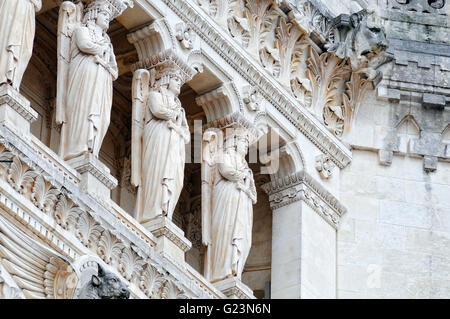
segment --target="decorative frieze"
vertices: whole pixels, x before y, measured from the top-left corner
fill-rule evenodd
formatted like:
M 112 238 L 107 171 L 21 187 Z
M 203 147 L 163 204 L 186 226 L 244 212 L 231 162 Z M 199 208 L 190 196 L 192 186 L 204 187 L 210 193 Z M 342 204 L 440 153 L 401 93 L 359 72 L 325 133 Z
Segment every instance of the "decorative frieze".
M 147 297 L 165 297 L 174 295 L 212 297 L 217 297 L 216 293 L 205 293 L 204 288 L 188 283 L 189 288 L 177 282 L 190 283 L 189 275 L 179 270 L 177 265 L 154 253 L 152 247 L 156 246 L 156 239 L 151 234 L 125 213 L 115 214 L 78 189 L 77 185 L 65 179 L 62 174 L 57 173 L 57 169 L 39 157 L 36 151 L 5 128 L 0 127 L 2 150 L 0 157 L 6 159 L 12 159 L 13 163 L 2 163 L 2 170 L 10 173 L 3 174 L 0 183 L 0 206 L 29 229 L 34 232 L 54 249 L 72 261 L 85 254 L 98 254 L 113 271 L 130 283 L 132 294 L 144 296 L 140 288 L 146 286 L 144 274 L 150 267 L 156 267 L 154 271 L 160 273 L 167 282 L 157 293 L 147 293 Z M 14 141 L 14 147 L 9 141 Z M 167 276 L 167 270 L 171 275 Z
M 202 40 L 209 44 L 227 62 L 241 74 L 253 87 L 257 87 L 266 100 L 274 105 L 282 114 L 323 152 L 328 154 L 339 167 L 344 167 L 351 161 L 351 155 L 349 150 L 341 143 L 316 122 L 308 112 L 298 107 L 298 102 L 295 97 L 290 95 L 273 77 L 267 75 L 265 71 L 261 69 L 260 65 L 252 59 L 248 59 L 248 54 L 240 48 L 236 46 L 201 14 L 198 11 L 190 2 L 175 0 L 163 0 L 185 23 L 190 25 L 196 32 Z M 197 23 L 190 23 L 195 20 Z
M 318 182 L 313 179 L 310 175 L 303 171 L 298 172 L 298 173 L 278 179 L 262 186 L 265 192 L 269 194 L 269 199 L 272 209 L 274 210 L 298 201 L 303 201 L 321 216 L 326 221 L 335 228 L 339 227 L 339 222 L 342 215 L 346 214 L 346 208 L 330 193 Z

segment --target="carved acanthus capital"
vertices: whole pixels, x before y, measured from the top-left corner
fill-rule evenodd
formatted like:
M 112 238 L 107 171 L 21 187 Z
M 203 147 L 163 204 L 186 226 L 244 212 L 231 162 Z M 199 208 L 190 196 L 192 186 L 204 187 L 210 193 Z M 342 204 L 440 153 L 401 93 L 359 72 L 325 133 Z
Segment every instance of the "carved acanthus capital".
M 258 135 L 257 130 L 253 123 L 246 118 L 245 116 L 238 112 L 236 112 L 224 117 L 216 120 L 207 124 L 203 127 L 204 131 L 209 130 L 207 129 L 225 130 L 229 128 L 236 129 L 244 130 L 248 136 L 249 143 L 250 145 L 257 140 Z
M 169 49 L 158 54 L 142 60 L 135 64 L 135 69 L 145 69 L 150 70 L 151 75 L 150 84 L 151 87 L 156 87 L 168 83 L 170 78 L 176 77 L 179 78 L 182 84 L 190 80 L 195 75 L 196 71 L 183 61 L 181 57 L 172 50 Z
M 338 199 L 329 192 L 317 181 L 304 171 L 300 171 L 292 175 L 284 177 L 266 184 L 262 186 L 263 190 L 268 194 L 271 208 L 275 210 L 299 201 L 303 201 L 309 206 L 334 228 L 338 228 L 341 216 L 346 213 L 346 208 L 340 203 Z

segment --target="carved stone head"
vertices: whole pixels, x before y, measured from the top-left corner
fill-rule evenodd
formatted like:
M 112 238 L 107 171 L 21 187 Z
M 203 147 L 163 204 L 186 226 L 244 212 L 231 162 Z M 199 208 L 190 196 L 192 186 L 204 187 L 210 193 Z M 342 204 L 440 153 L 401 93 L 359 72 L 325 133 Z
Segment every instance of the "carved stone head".
M 97 274 L 92 274 L 89 281 L 84 284 L 77 295 L 77 299 L 127 299 L 130 297 L 130 293 L 127 287 L 121 280 L 118 276 L 111 272 L 105 271 L 99 264 Z
M 98 270 L 98 275 L 92 275 L 92 286 L 97 293 L 100 299 L 128 299 L 130 295 L 129 291 L 124 283 L 114 274 L 106 271 L 99 265 Z
M 372 15 L 364 10 L 362 11 L 351 15 L 351 22 L 354 29 L 352 36 L 352 49 L 356 54 L 356 59 L 370 59 L 378 55 L 382 52 L 386 50 L 388 43 L 384 32 L 380 24 L 376 20 L 373 13 Z

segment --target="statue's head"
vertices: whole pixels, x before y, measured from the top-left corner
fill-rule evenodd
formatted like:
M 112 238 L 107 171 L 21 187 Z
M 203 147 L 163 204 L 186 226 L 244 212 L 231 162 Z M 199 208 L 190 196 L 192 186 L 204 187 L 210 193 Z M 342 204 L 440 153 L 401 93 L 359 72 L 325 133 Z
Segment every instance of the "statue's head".
M 130 295 L 129 291 L 125 284 L 114 274 L 106 271 L 98 264 L 98 275 L 93 275 L 91 281 L 92 285 L 100 299 L 128 299 Z
M 168 90 L 172 92 L 176 95 L 179 95 L 181 89 L 182 81 L 180 77 L 178 76 L 171 76 L 169 77 Z
M 227 129 L 227 131 L 230 130 L 232 131 L 226 133 L 225 142 L 225 150 L 233 150 L 235 151 L 244 157 L 245 157 L 248 151 L 249 144 L 249 140 L 248 135 L 245 130 L 245 129 L 240 128 L 237 128 L 233 129 Z
M 245 157 L 248 151 L 249 145 L 249 141 L 247 135 L 238 135 L 237 138 L 236 150 L 241 156 Z
M 133 7 L 134 4 L 132 0 L 87 0 L 87 5 L 85 11 L 84 19 L 85 23 L 95 23 L 104 30 L 107 30 L 111 21 L 122 14 L 128 7 Z

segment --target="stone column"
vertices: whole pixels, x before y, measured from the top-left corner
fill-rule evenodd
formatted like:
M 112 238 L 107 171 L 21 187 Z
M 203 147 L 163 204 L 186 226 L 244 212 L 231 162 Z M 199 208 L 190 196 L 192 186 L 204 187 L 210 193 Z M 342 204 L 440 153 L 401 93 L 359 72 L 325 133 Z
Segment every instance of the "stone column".
M 268 193 L 271 206 L 273 211 L 271 297 L 275 299 L 282 298 L 336 298 L 336 266 L 337 262 L 336 245 L 337 229 L 340 217 L 347 211 L 334 196 L 304 171 L 300 172 L 263 185 L 263 189 Z

